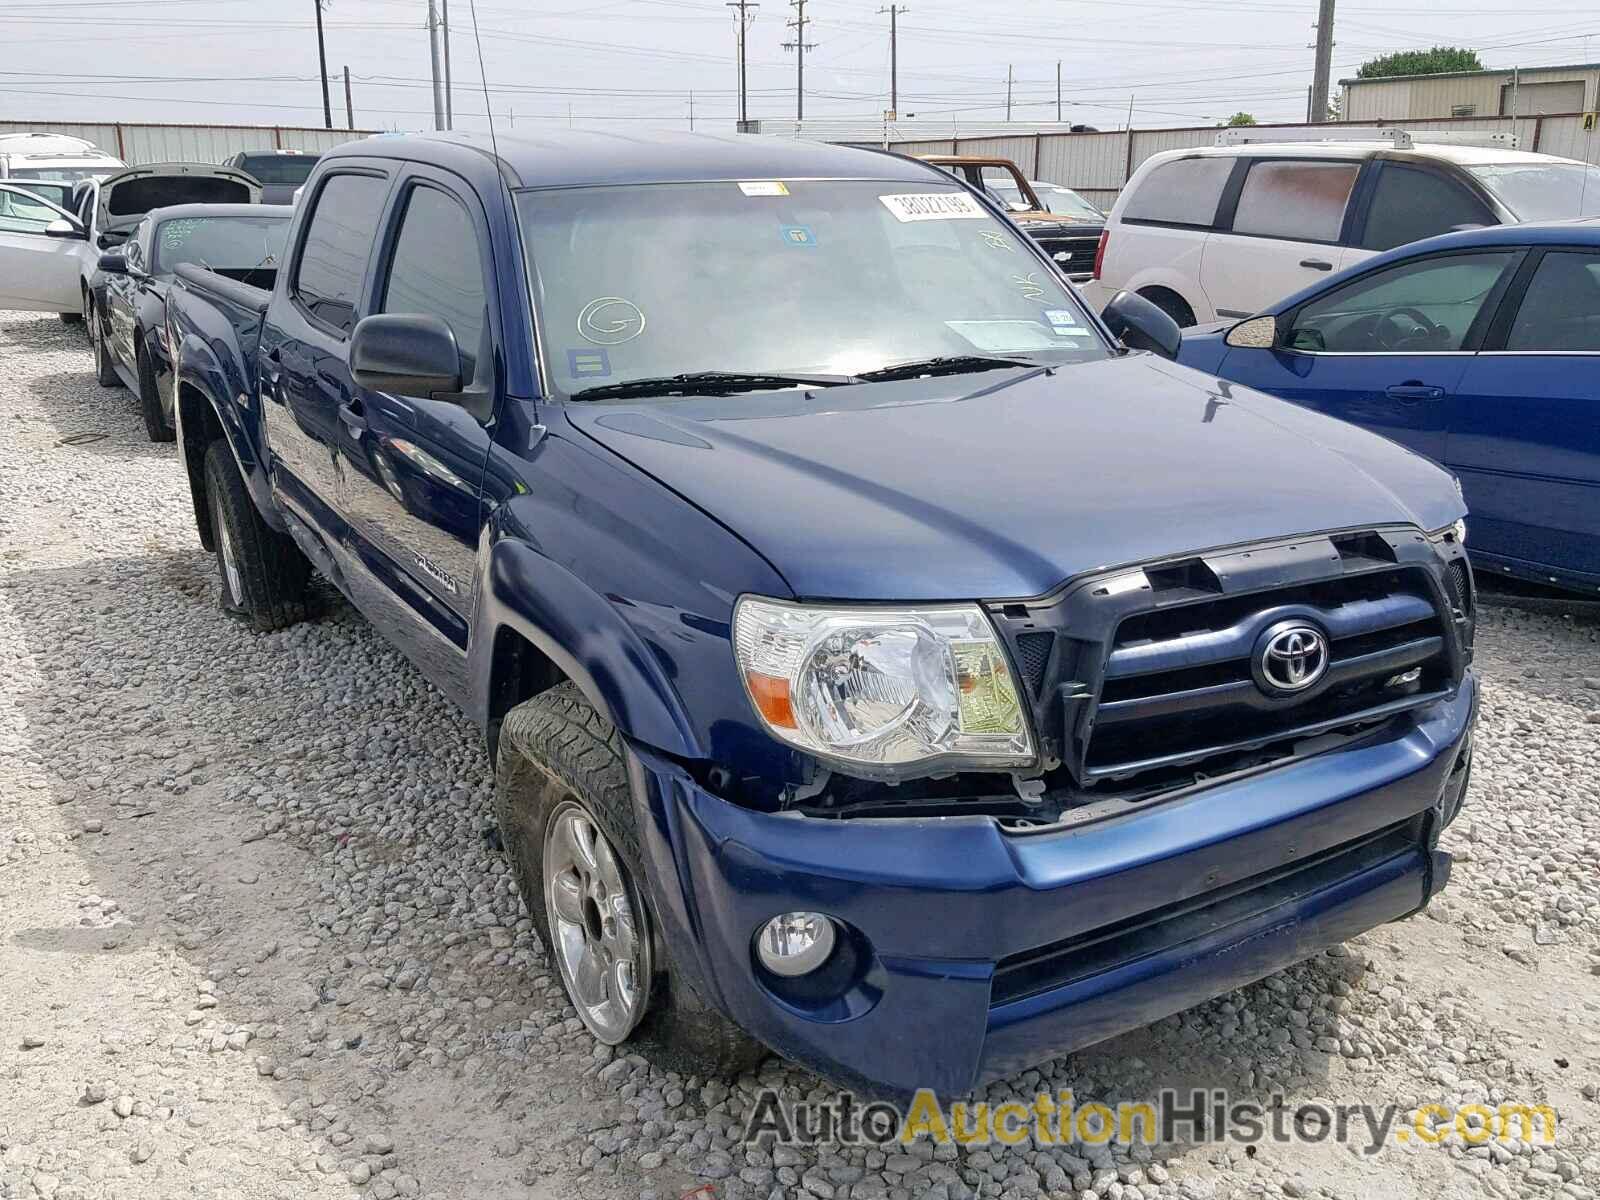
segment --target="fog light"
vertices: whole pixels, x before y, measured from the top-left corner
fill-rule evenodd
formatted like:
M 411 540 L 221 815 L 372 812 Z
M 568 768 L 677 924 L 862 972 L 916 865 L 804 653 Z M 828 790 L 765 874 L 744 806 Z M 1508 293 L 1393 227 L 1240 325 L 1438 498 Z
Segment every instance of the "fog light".
M 786 977 L 805 975 L 823 965 L 832 953 L 836 939 L 834 926 L 827 916 L 812 912 L 792 912 L 773 918 L 762 929 L 757 940 L 758 954 L 763 966 L 775 974 Z

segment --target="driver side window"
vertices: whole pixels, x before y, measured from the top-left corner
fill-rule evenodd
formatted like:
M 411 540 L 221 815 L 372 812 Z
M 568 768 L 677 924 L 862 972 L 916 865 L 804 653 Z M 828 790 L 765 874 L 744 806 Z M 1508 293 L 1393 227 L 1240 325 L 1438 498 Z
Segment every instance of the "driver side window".
M 1441 353 L 1461 350 L 1475 322 L 1518 255 L 1513 251 L 1448 255 L 1407 262 L 1360 278 L 1305 305 L 1294 318 L 1288 341 L 1290 348 L 1313 352 L 1354 353 Z
M 0 231 L 7 232 L 42 234 L 50 223 L 60 218 L 61 214 L 38 197 L 18 187 L 0 187 Z

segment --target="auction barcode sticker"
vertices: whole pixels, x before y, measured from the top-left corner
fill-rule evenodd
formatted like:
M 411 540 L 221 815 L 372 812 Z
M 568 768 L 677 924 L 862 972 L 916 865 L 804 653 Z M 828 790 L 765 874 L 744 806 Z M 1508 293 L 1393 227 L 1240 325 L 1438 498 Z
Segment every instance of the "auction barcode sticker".
M 880 195 L 879 199 L 900 222 L 960 219 L 982 219 L 988 215 L 972 196 L 963 192 L 932 192 L 924 193 Z

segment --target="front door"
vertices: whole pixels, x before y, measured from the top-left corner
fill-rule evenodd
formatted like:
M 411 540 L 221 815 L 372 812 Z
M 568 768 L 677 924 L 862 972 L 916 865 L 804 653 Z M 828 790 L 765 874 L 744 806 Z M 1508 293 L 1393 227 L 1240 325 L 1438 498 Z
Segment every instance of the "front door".
M 344 513 L 362 566 L 411 610 L 415 646 L 443 639 L 464 657 L 434 663 L 463 678 L 468 630 L 475 600 L 480 494 L 491 431 L 458 402 L 369 390 L 357 386 L 340 412 L 339 463 L 344 482 Z M 472 192 L 455 187 L 451 174 L 414 164 L 402 178 L 377 275 L 373 313 L 436 315 L 452 328 L 460 351 L 462 386 L 494 397 L 496 386 L 489 313 L 494 309 L 494 276 L 486 216 Z
M 70 313 L 81 312 L 78 247 L 82 244 L 82 236 L 55 236 L 46 231 L 58 222 L 75 223 L 67 212 L 24 188 L 0 183 L 0 309 Z
M 340 479 L 335 463 L 340 422 L 339 409 L 352 395 L 348 364 L 348 339 L 368 295 L 370 252 L 392 180 L 380 170 L 352 169 L 324 174 L 311 201 L 312 209 L 293 264 L 287 303 L 275 303 L 259 350 L 259 375 L 273 488 L 287 505 L 322 534 L 331 551 L 343 540 L 338 514 Z
M 1444 459 L 1444 423 L 1447 401 L 1454 394 L 1520 253 L 1514 250 L 1434 255 L 1377 270 L 1333 287 L 1287 314 L 1288 332 L 1271 350 L 1229 350 L 1227 377 L 1385 435 L 1434 460 Z
M 1472 361 L 1460 388 L 1448 407 L 1446 461 L 1461 479 L 1469 510 L 1469 550 L 1521 575 L 1565 582 L 1600 583 L 1600 249 L 1549 249 L 1523 273 L 1529 279 L 1524 296 L 1507 300 L 1516 311 L 1497 325 L 1484 352 Z

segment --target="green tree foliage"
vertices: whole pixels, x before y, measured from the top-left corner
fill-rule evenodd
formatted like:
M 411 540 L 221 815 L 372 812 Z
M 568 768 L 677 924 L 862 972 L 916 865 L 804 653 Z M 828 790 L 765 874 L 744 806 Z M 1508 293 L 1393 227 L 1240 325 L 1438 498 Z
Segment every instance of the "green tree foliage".
M 1240 111 L 1232 115 L 1226 122 L 1226 126 L 1231 127 L 1254 126 L 1258 124 L 1256 118 L 1248 112 Z
M 1377 57 L 1366 62 L 1358 69 L 1357 78 L 1365 79 L 1481 70 L 1485 69 L 1476 51 L 1457 47 L 1435 47 L 1424 51 L 1403 51 Z

